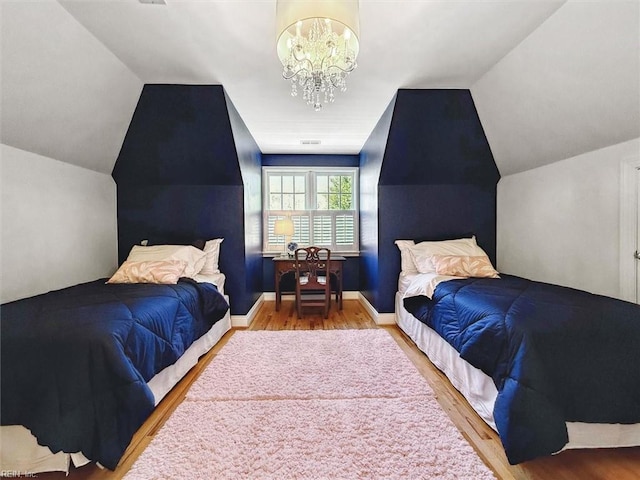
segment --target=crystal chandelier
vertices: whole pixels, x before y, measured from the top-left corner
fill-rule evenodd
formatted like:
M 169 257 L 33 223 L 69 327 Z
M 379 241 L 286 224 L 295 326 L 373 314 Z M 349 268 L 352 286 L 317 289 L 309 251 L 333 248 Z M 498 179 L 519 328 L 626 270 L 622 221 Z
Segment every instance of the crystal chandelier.
M 296 97 L 300 86 L 303 99 L 317 111 L 322 110 L 322 102 L 329 103 L 335 101 L 335 90 L 346 91 L 346 78 L 357 66 L 356 59 L 359 49 L 358 0 L 277 0 L 278 39 L 277 44 L 277 52 L 283 67 L 283 77 L 291 82 L 291 95 Z

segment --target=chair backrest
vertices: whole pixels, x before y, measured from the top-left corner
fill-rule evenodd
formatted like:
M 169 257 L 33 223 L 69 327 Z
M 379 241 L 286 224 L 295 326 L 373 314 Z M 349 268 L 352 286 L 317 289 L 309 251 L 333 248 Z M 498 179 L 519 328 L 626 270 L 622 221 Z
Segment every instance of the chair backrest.
M 330 277 L 331 253 L 329 249 L 312 246 L 305 248 L 300 248 L 295 251 L 294 258 L 296 281 L 296 306 L 298 317 L 302 317 L 302 311 L 303 307 L 322 307 L 324 311 L 324 318 L 328 317 L 331 301 L 331 286 Z
M 296 279 L 300 279 L 304 275 L 308 276 L 310 283 L 316 283 L 319 275 L 325 277 L 325 283 L 329 284 L 328 272 L 330 271 L 330 261 L 331 252 L 329 248 L 311 246 L 304 248 L 299 248 L 295 251 L 294 260 L 296 271 Z

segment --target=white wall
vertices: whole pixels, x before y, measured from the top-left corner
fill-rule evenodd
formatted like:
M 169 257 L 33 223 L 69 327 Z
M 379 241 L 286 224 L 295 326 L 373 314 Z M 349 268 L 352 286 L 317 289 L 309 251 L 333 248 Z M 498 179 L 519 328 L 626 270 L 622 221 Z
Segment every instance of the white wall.
M 503 177 L 498 185 L 497 230 L 497 264 L 500 271 L 536 280 L 578 288 L 600 294 L 621 298 L 619 274 L 621 162 L 640 153 L 640 138 L 580 155 L 543 167 Z
M 133 72 L 55 0 L 21 1 L 4 1 L 0 3 L 1 72 L 0 146 L 1 188 L 0 301 L 5 302 L 111 275 L 117 266 L 116 186 L 110 175 L 144 84 Z
M 111 275 L 117 267 L 116 186 L 111 176 L 4 145 L 0 145 L 0 196 L 1 200 L 0 269 L 0 302 L 5 302 L 88 281 Z

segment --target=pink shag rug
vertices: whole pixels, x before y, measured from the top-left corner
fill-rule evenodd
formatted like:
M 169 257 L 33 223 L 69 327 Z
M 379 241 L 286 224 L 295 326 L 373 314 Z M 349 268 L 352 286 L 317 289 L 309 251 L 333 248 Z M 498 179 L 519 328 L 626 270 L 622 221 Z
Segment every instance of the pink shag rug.
M 439 405 L 431 388 L 389 334 L 383 330 L 332 330 L 322 331 L 237 331 L 192 386 L 186 396 L 124 478 L 129 480 L 182 478 L 225 479 L 455 479 L 483 480 L 496 478 L 466 441 Z

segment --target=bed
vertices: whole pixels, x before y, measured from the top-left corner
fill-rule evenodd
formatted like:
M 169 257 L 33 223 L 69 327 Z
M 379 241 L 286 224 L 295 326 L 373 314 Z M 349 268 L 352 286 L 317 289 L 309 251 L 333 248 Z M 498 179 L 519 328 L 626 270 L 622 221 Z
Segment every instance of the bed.
M 126 261 L 110 279 L 101 279 L 2 305 L 1 336 L 2 387 L 1 468 L 3 472 L 21 472 L 68 471 L 70 463 L 79 466 L 93 461 L 106 468 L 114 469 L 134 434 L 165 395 L 231 327 L 228 298 L 224 293 L 224 276 L 217 268 L 220 240 L 216 242 L 216 255 L 187 246 L 134 247 Z
M 509 462 L 515 464 L 571 448 L 623 447 L 640 445 L 640 306 L 572 289 L 497 273 L 473 238 L 453 240 L 457 243 L 399 241 L 403 264 L 396 295 L 396 319 L 399 326 L 449 379 L 484 421 L 499 434 Z M 464 257 L 462 269 L 458 258 L 458 270 L 442 268 L 442 256 L 451 262 L 453 257 Z M 478 273 L 471 264 L 482 256 L 484 272 Z

